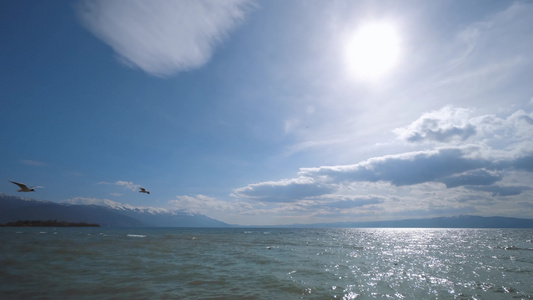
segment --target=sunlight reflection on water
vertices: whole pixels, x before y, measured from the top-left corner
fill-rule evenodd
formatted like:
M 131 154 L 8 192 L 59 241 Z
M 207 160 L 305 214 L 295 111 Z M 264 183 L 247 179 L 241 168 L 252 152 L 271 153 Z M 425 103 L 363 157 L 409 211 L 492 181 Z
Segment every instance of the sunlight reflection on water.
M 504 299 L 533 297 L 533 290 L 530 285 L 533 272 L 533 246 L 531 239 L 532 230 L 420 229 L 250 229 L 137 229 L 133 230 L 93 229 L 57 229 L 46 234 L 30 229 L 18 235 L 16 230 L 1 229 L 0 236 L 3 242 L 0 247 L 0 263 L 4 266 L 0 272 L 0 295 L 2 299 L 39 297 L 58 298 L 142 298 L 233 299 L 237 298 L 260 299 L 372 299 L 376 298 L 405 299 Z

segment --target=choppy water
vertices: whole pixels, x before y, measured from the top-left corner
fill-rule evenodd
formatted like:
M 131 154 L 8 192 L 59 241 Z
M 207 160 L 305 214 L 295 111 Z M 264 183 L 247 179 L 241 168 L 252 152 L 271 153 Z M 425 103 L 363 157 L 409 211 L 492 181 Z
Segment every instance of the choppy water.
M 353 299 L 533 299 L 533 230 L 493 229 L 160 229 L 46 228 L 0 228 L 0 299 Z

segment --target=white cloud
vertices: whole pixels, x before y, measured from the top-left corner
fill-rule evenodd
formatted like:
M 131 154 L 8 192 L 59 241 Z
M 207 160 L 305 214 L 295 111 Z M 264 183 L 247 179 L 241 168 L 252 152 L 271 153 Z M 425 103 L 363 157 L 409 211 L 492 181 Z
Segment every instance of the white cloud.
M 181 195 L 176 197 L 176 199 L 168 201 L 171 206 L 176 209 L 182 209 L 191 210 L 202 214 L 211 215 L 215 212 L 217 213 L 226 212 L 231 212 L 236 213 L 252 209 L 252 206 L 246 203 L 237 201 L 231 201 L 221 200 L 216 198 L 203 195 L 197 195 L 193 196 L 185 195 Z
M 120 180 L 113 183 L 105 182 L 99 182 L 98 184 L 114 185 L 121 186 L 122 186 L 132 191 L 137 191 L 140 189 L 141 185 L 136 184 L 130 181 L 126 181 Z
M 138 191 L 140 187 L 141 186 L 130 181 L 118 181 L 114 183 L 119 186 L 123 186 L 133 191 Z
M 220 43 L 230 30 L 244 20 L 246 11 L 250 6 L 250 1 L 244 0 L 215 1 L 201 0 L 194 1 L 180 0 L 96 0 L 92 1 L 84 0 L 78 7 L 78 13 L 83 24 L 94 34 L 114 49 L 117 54 L 129 65 L 138 67 L 154 76 L 167 76 L 177 72 L 197 68 L 205 64 L 210 58 L 216 45 Z
M 385 219 L 418 216 L 435 216 L 442 214 L 478 212 L 485 215 L 495 215 L 505 202 L 509 205 L 514 205 L 509 199 L 526 200 L 533 194 L 527 184 L 533 180 L 533 115 L 520 110 L 505 117 L 490 115 L 474 116 L 474 110 L 446 107 L 440 110 L 424 114 L 409 126 L 396 130 L 406 141 L 415 142 L 427 141 L 426 146 L 434 146 L 426 150 L 407 152 L 394 155 L 378 156 L 354 164 L 308 168 L 301 168 L 298 177 L 251 184 L 234 190 L 233 197 L 255 203 L 251 214 L 275 214 L 288 218 L 293 217 L 317 223 L 322 218 L 335 218 L 348 219 L 353 217 L 374 219 L 381 216 Z M 505 211 L 525 215 L 518 207 Z
M 454 141 L 461 142 L 476 134 L 476 129 L 469 121 L 469 110 L 465 109 L 449 107 L 444 107 L 442 109 L 426 113 L 413 123 L 406 127 L 395 129 L 394 132 L 401 138 L 407 141 L 412 142 L 432 141 L 439 142 L 447 142 Z
M 254 184 L 251 184 L 245 187 L 236 189 L 234 194 L 239 197 L 254 199 L 265 202 L 293 202 L 298 200 L 320 196 L 327 194 L 333 191 L 332 186 L 325 185 L 310 177 L 300 177 L 292 179 L 286 179 L 278 181 L 271 181 Z
M 474 110 L 448 106 L 441 109 L 425 113 L 410 125 L 392 130 L 402 140 L 411 143 L 433 143 L 433 145 L 463 147 L 468 144 L 475 145 L 482 153 L 477 153 L 486 158 L 493 158 L 504 159 L 513 156 L 527 155 L 532 149 L 533 132 L 532 128 L 533 122 L 533 114 L 529 114 L 522 110 L 518 110 L 506 117 L 491 115 L 474 116 Z M 470 156 L 474 156 L 471 151 Z

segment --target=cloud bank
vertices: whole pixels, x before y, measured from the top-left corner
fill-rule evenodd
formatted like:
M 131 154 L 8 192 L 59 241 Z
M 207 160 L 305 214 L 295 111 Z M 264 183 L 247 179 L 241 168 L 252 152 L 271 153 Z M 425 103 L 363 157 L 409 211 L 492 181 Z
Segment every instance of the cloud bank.
M 513 201 L 527 201 L 531 195 L 530 184 L 533 180 L 533 125 L 530 121 L 533 116 L 520 109 L 506 117 L 491 115 L 475 116 L 475 111 L 463 108 L 445 107 L 439 110 L 422 114 L 420 118 L 405 127 L 394 130 L 401 143 L 419 145 L 428 149 L 372 158 L 350 165 L 327 166 L 301 168 L 296 178 L 256 183 L 235 189 L 233 196 L 239 199 L 260 203 L 274 213 L 296 211 L 301 215 L 303 210 L 313 217 L 328 217 L 335 216 L 348 218 L 394 214 L 394 218 L 437 213 L 469 213 L 490 214 L 490 211 L 513 210 L 508 208 Z M 514 206 L 514 212 L 520 213 L 520 206 Z
M 85 0 L 78 5 L 77 10 L 81 23 L 96 36 L 111 47 L 127 65 L 139 68 L 152 75 L 162 77 L 171 75 L 177 72 L 184 71 L 200 67 L 206 63 L 212 55 L 215 47 L 225 38 L 228 32 L 244 20 L 246 13 L 250 6 L 250 1 L 246 0 L 214 1 L 200 0 L 196 1 L 164 0 L 99 0 L 91 1 Z
M 292 202 L 296 199 L 303 199 L 326 194 L 333 192 L 333 189 L 329 186 L 324 185 L 308 177 L 299 177 L 299 178 L 276 181 L 265 182 L 257 184 L 251 184 L 246 187 L 237 189 L 235 191 L 236 195 L 268 202 Z

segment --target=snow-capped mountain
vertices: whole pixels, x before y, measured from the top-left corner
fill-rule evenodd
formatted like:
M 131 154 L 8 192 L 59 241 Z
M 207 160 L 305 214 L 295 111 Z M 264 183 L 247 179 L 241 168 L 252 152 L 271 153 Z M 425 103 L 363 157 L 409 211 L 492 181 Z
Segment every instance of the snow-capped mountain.
M 60 203 L 36 200 L 0 194 L 0 223 L 15 222 L 21 220 L 54 220 L 70 222 L 78 222 L 95 223 L 104 226 L 120 226 L 124 227 L 133 226 L 172 227 L 226 227 L 230 225 L 211 218 L 204 215 L 188 211 L 149 207 L 137 207 L 108 200 L 80 198 L 68 200 L 64 203 Z

